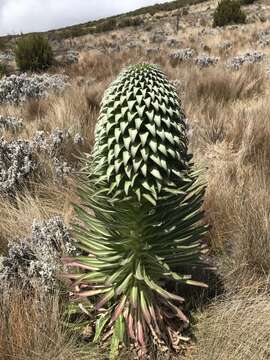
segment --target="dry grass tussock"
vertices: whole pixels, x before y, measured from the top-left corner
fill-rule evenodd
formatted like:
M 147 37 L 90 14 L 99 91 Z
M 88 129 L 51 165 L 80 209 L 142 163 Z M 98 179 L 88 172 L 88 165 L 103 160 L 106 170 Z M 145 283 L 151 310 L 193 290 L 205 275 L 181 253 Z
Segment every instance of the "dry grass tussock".
M 48 185 L 45 180 L 42 184 L 34 184 L 31 193 L 27 190 L 22 194 L 18 194 L 13 201 L 8 200 L 5 198 L 0 198 L 1 203 L 0 212 L 1 221 L 0 224 L 0 245 L 1 253 L 5 251 L 9 241 L 15 241 L 21 239 L 29 234 L 34 219 L 40 220 L 44 219 L 48 219 L 56 215 L 60 215 L 64 219 L 66 224 L 69 224 L 73 211 L 70 204 L 74 199 L 75 197 L 74 193 L 70 192 L 70 187 L 65 186 L 57 186 L 51 183 Z
M 205 103 L 205 109 L 207 109 L 206 105 L 210 98 L 214 101 L 216 105 L 225 105 L 231 102 L 234 102 L 238 100 L 247 100 L 255 96 L 260 96 L 263 92 L 265 88 L 265 75 L 261 69 L 253 65 L 249 65 L 240 72 L 226 72 L 219 66 L 215 68 L 207 69 L 203 72 L 197 69 L 188 76 L 186 87 L 187 91 L 185 95 L 187 99 L 192 97 L 192 101 L 197 104 L 200 103 L 202 107 Z
M 73 135 L 79 132 L 85 139 L 81 152 L 89 152 L 93 144 L 94 127 L 98 115 L 100 99 L 109 82 L 115 77 L 123 66 L 144 60 L 159 63 L 172 80 L 179 80 L 181 87 L 179 91 L 192 130 L 191 145 L 196 161 L 206 168 L 207 191 L 205 201 L 206 218 L 212 227 L 208 238 L 209 254 L 224 283 L 225 291 L 221 299 L 215 299 L 207 308 L 201 303 L 200 312 L 194 313 L 197 323 L 194 334 L 197 339 L 187 353 L 187 359 L 202 360 L 235 360 L 268 359 L 269 355 L 269 304 L 267 292 L 270 269 L 270 169 L 270 82 L 265 73 L 264 68 L 256 65 L 242 68 L 236 72 L 229 71 L 219 64 L 215 67 L 200 70 L 193 64 L 181 63 L 175 67 L 171 66 L 168 55 L 163 50 L 157 55 L 145 56 L 141 51 L 96 55 L 82 54 L 80 63 L 64 70 L 71 78 L 71 86 L 61 95 L 52 95 L 46 99 L 30 102 L 20 106 L 0 106 L 1 113 L 23 118 L 25 126 L 19 134 L 4 133 L 6 140 L 15 137 L 31 139 L 38 129 L 49 133 L 56 128 L 69 128 Z M 4 360 L 40 360 L 85 359 L 84 354 L 78 349 L 76 341 L 60 327 L 60 312 L 58 298 L 51 296 L 47 299 L 36 297 L 27 299 L 20 293 L 13 293 L 1 299 L 0 316 L 0 358 Z M 73 218 L 71 201 L 75 199 L 75 186 L 76 174 L 67 176 L 64 183 L 56 182 L 52 173 L 51 159 L 45 159 L 44 163 L 47 168 L 46 176 L 31 179 L 29 187 L 22 190 L 11 199 L 6 197 L 0 198 L 0 252 L 5 253 L 8 241 L 14 241 L 27 235 L 34 219 L 47 219 L 56 214 L 60 215 L 68 225 Z M 75 163 L 73 144 L 66 143 L 65 147 L 66 159 Z M 237 32 L 233 32 L 234 42 L 238 44 Z M 247 35 L 240 33 L 239 40 Z M 224 36 L 230 37 L 227 30 Z M 96 352 L 92 358 L 97 359 Z
M 269 358 L 270 354 L 270 347 L 269 330 L 270 324 L 268 314 L 270 310 L 269 298 L 269 294 L 253 294 L 246 293 L 242 294 L 233 294 L 225 299 L 218 300 L 206 309 L 197 319 L 197 333 L 196 331 L 197 343 L 195 348 L 187 355 L 187 359 L 198 360 L 222 360 L 226 359 L 231 360 L 256 360 L 264 360 Z
M 204 148 L 208 155 L 204 161 L 208 167 L 207 177 L 208 181 L 208 189 L 205 206 L 210 217 L 210 221 L 213 226 L 211 232 L 211 248 L 223 250 L 228 247 L 238 261 L 246 261 L 262 271 L 269 272 L 268 254 L 269 248 L 269 153 L 269 105 L 266 99 L 258 101 L 251 109 L 239 109 L 234 117 L 220 117 L 219 136 L 214 137 L 216 124 L 211 127 L 212 123 L 202 124 L 201 135 L 207 141 Z
M 78 346 L 77 340 L 70 335 L 64 328 L 62 324 L 64 320 L 61 316 L 61 302 L 58 295 L 50 295 L 42 298 L 42 294 L 35 294 L 31 297 L 23 295 L 18 289 L 0 298 L 1 309 L 0 316 L 0 351 L 2 360 L 8 360 L 12 359 L 21 360 L 64 360 L 89 359 L 93 351 L 89 346 L 87 347 L 82 345 Z

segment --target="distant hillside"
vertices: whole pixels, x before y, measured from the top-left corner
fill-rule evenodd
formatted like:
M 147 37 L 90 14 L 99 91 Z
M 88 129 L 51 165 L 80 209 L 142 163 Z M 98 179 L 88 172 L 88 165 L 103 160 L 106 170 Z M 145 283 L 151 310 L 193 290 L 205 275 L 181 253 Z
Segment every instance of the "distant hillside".
M 57 40 L 77 37 L 88 34 L 98 33 L 106 31 L 109 31 L 128 26 L 134 26 L 142 24 L 143 21 L 142 16 L 148 14 L 153 15 L 159 12 L 166 11 L 170 11 L 182 8 L 186 6 L 193 5 L 199 3 L 205 2 L 207 0 L 175 0 L 175 1 L 143 7 L 139 9 L 130 12 L 93 21 L 89 21 L 89 22 L 49 31 L 43 34 L 47 34 L 50 40 Z M 1 43 L 7 42 L 22 35 L 12 35 L 7 36 L 0 37 Z

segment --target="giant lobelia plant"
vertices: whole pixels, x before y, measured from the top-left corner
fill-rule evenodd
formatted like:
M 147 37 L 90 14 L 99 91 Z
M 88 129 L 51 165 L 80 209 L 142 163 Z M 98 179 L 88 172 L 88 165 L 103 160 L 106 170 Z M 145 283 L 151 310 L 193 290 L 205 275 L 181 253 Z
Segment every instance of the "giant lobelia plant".
M 78 299 L 86 298 L 95 317 L 95 334 L 94 341 L 105 340 L 111 337 L 111 357 L 116 356 L 120 344 L 133 345 L 141 358 L 152 348 L 159 347 L 177 350 L 183 329 L 187 326 L 188 320 L 182 309 L 184 298 L 177 293 L 177 283 L 206 286 L 192 279 L 188 272 L 195 267 L 204 266 L 201 257 L 204 248 L 201 241 L 208 228 L 201 222 L 202 216 L 201 206 L 205 189 L 191 160 L 192 156 L 188 152 L 187 125 L 175 89 L 163 73 L 157 66 L 144 64 L 127 67 L 107 90 L 102 101 L 100 115 L 96 126 L 95 143 L 91 158 L 86 161 L 78 191 L 82 204 L 74 206 L 81 224 L 74 226 L 78 245 L 84 254 L 66 262 L 77 270 L 66 276 L 74 282 L 74 292 Z

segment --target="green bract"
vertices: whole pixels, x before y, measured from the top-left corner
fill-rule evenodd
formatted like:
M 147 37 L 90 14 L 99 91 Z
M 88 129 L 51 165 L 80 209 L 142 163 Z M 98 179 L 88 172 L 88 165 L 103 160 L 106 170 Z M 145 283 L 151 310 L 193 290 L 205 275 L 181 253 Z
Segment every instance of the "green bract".
M 174 88 L 160 69 L 154 65 L 143 64 L 132 66 L 124 71 L 105 93 L 98 122 L 96 128 L 96 140 L 91 159 L 86 162 L 78 192 L 82 201 L 82 206 L 75 206 L 81 224 L 75 226 L 79 248 L 85 252 L 83 256 L 68 260 L 69 265 L 81 270 L 67 276 L 77 285 L 76 296 L 91 300 L 96 317 L 95 328 L 96 328 L 95 341 L 104 340 L 111 336 L 111 357 L 116 356 L 119 344 L 134 344 L 140 356 L 144 356 L 150 348 L 166 346 L 171 349 L 177 350 L 182 329 L 187 326 L 188 320 L 182 311 L 183 298 L 176 291 L 178 283 L 206 286 L 191 279 L 188 270 L 196 266 L 204 266 L 201 260 L 202 248 L 201 240 L 208 228 L 200 222 L 202 215 L 201 209 L 204 186 L 199 180 L 187 150 L 188 142 L 184 115 Z M 170 281 L 170 292 L 167 288 Z

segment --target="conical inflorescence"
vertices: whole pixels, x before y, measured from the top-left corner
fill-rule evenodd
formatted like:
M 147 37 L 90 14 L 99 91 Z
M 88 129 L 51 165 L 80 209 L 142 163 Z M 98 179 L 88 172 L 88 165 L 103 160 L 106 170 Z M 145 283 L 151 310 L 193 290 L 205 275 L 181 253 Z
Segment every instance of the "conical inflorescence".
M 188 325 L 188 320 L 183 312 L 183 298 L 177 291 L 177 284 L 204 285 L 192 279 L 189 273 L 195 267 L 204 266 L 201 257 L 203 250 L 202 238 L 207 233 L 207 226 L 203 224 L 201 207 L 205 188 L 199 177 L 199 171 L 194 169 L 188 149 L 187 131 L 185 117 L 175 90 L 164 74 L 157 66 L 145 64 L 128 67 L 109 88 L 103 98 L 100 115 L 97 123 L 95 143 L 91 159 L 86 161 L 78 191 L 82 204 L 74 206 L 81 224 L 75 226 L 77 245 L 83 252 L 82 256 L 67 260 L 69 266 L 75 267 L 76 271 L 66 276 L 75 283 L 75 293 L 78 299 L 85 299 L 84 307 L 90 307 L 95 316 L 95 341 L 103 341 L 111 337 L 111 358 L 116 357 L 120 343 L 127 345 L 134 344 L 141 358 L 151 349 L 159 347 L 177 350 L 182 330 Z
M 177 193 L 189 168 L 190 157 L 187 152 L 187 141 L 185 117 L 181 109 L 176 91 L 164 74 L 159 68 L 148 64 L 132 66 L 125 70 L 106 92 L 102 104 L 101 111 L 96 130 L 96 145 L 94 151 L 94 155 L 96 166 L 92 171 L 96 174 L 101 174 L 100 180 L 104 179 L 107 183 L 112 194 L 121 197 L 136 195 L 139 201 L 143 197 L 155 205 L 159 195 L 163 192 L 172 193 Z

